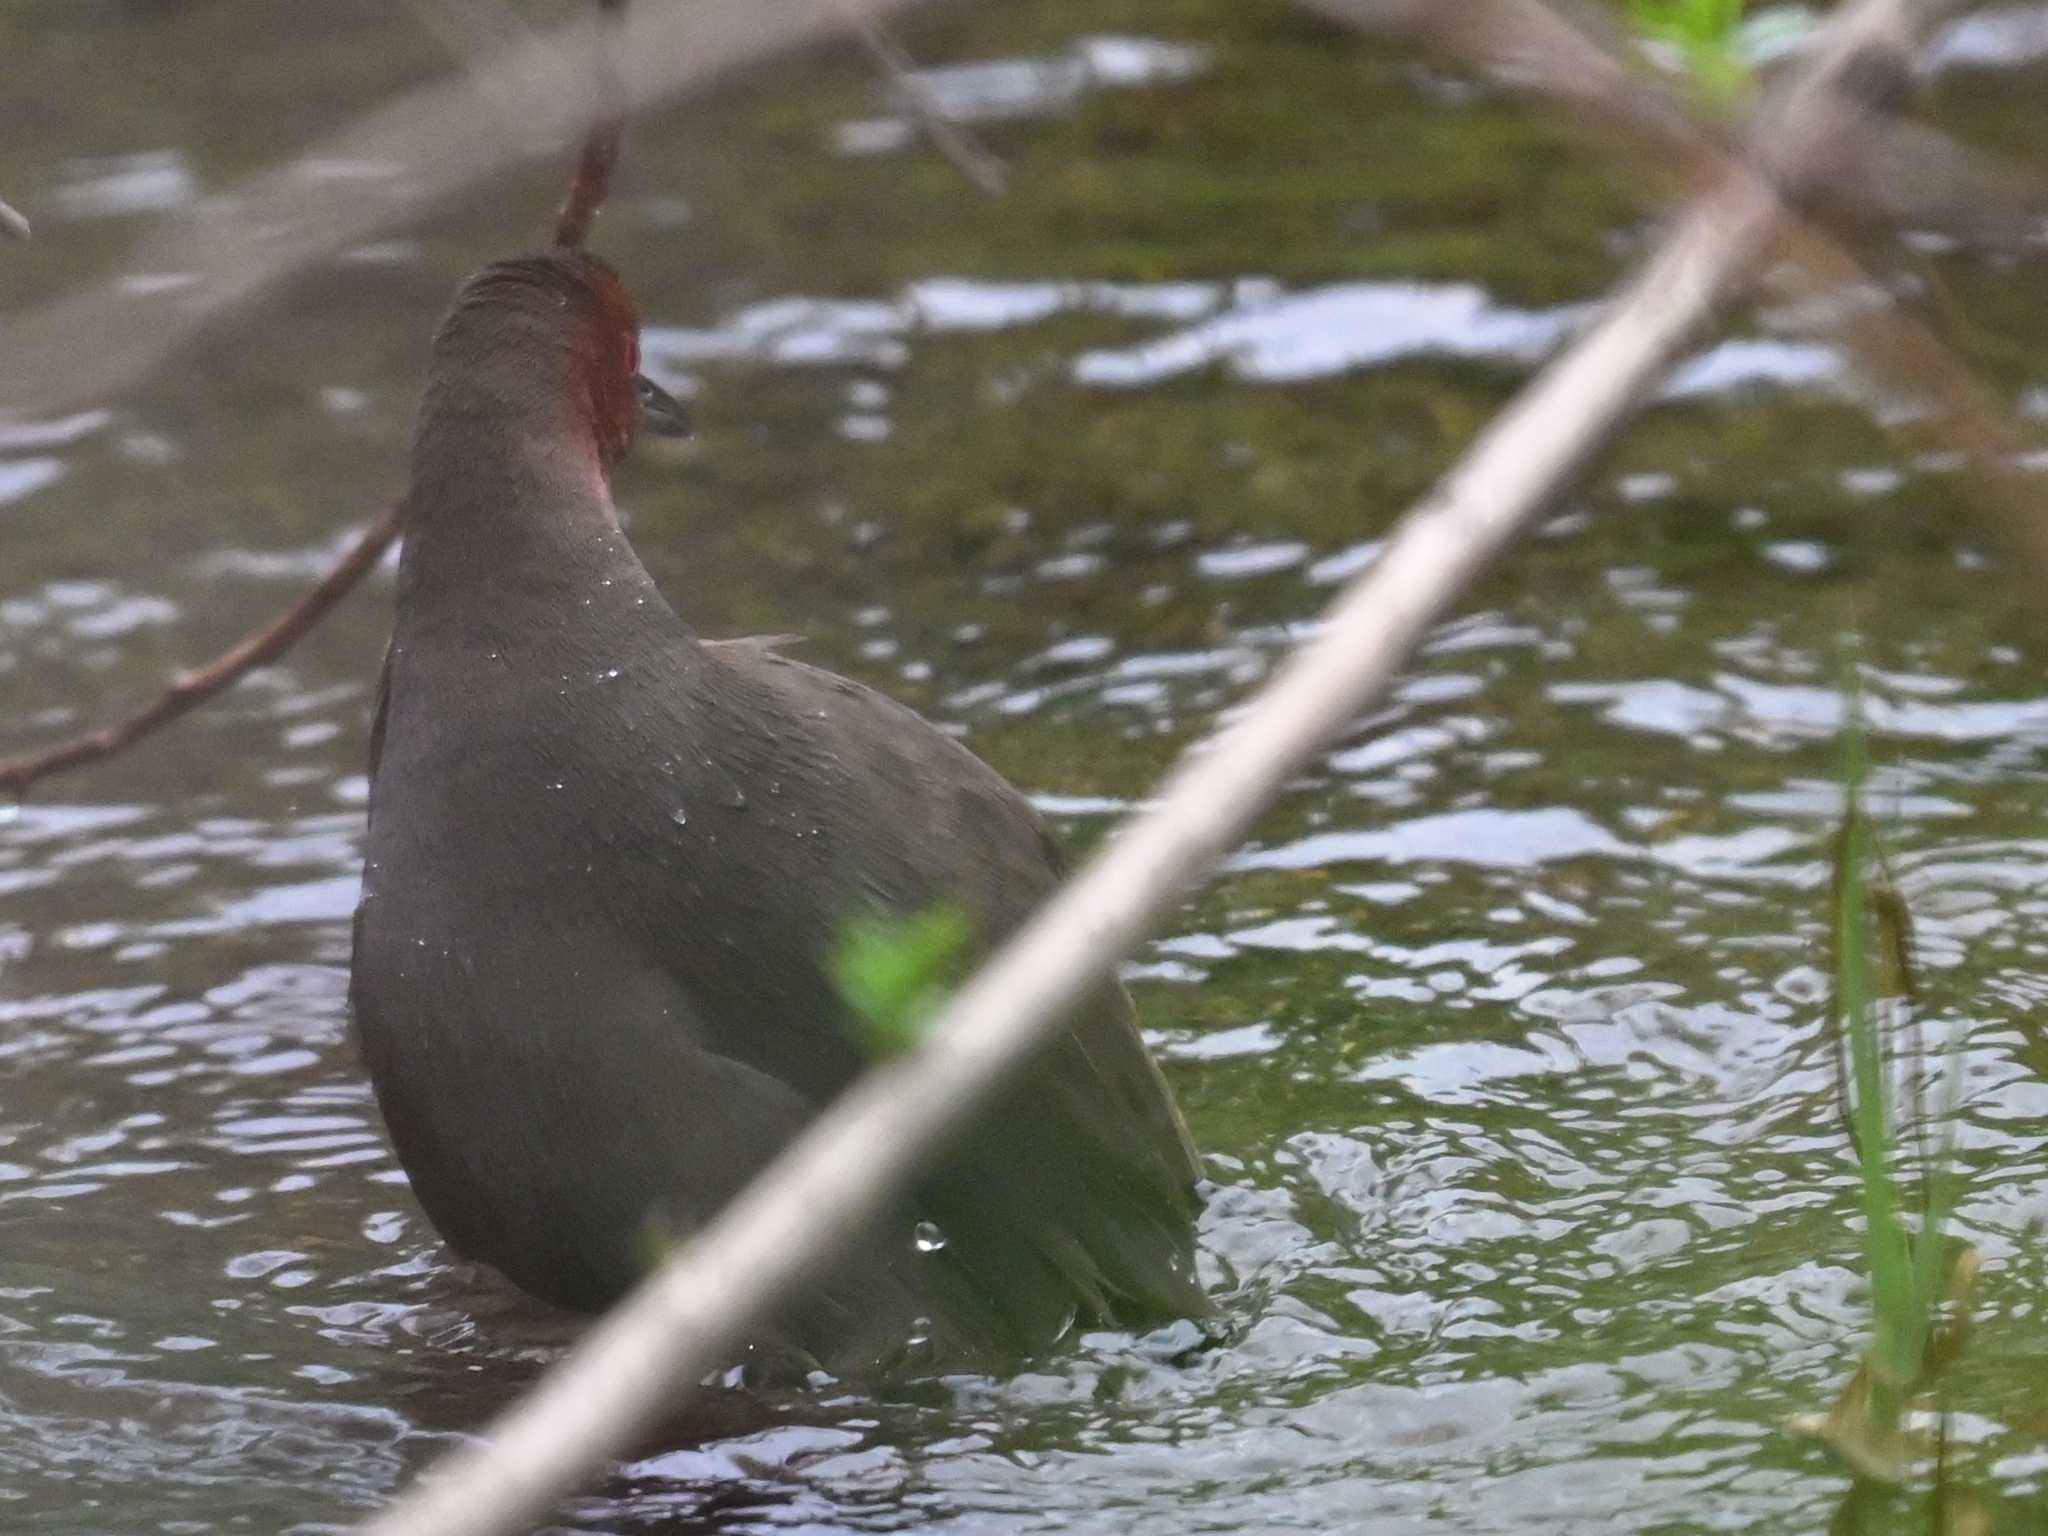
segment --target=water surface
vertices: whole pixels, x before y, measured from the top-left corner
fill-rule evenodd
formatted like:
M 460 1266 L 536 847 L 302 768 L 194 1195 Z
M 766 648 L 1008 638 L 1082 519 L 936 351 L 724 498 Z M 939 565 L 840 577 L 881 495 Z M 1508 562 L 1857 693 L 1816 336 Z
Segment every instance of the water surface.
M 1962 1041 L 1962 1233 L 1985 1258 L 1978 1327 L 1951 1385 L 1958 1478 L 2010 1530 L 2042 1520 L 2048 1467 L 2042 1232 L 2048 1213 L 2047 699 L 2035 626 L 1946 467 L 1886 437 L 1828 339 L 1765 311 L 1681 369 L 1663 402 L 1431 640 L 1387 700 L 1311 762 L 1217 882 L 1170 919 L 1130 967 L 1141 1010 L 1210 1161 L 1203 1264 L 1226 1309 L 1218 1337 L 1093 1335 L 1019 1378 L 713 1394 L 681 1449 L 649 1453 L 563 1513 L 573 1531 L 1821 1530 L 1849 1485 L 1780 1421 L 1827 1404 L 1865 1340 L 1855 1189 L 1821 1032 L 1844 630 L 1859 632 L 1880 822 L 1917 921 L 1933 1037 Z M 599 240 L 644 296 L 650 363 L 696 401 L 698 443 L 633 465 L 619 488 L 649 567 L 706 632 L 778 631 L 959 729 L 1085 848 L 1277 663 L 1415 497 L 1621 271 L 1646 236 L 1608 175 L 1521 107 L 1272 8 L 1038 0 L 943 14 L 908 39 L 1013 170 L 1010 196 L 990 204 L 914 142 L 859 59 L 820 57 L 636 128 Z M 366 706 L 390 595 L 383 576 L 285 660 L 134 754 L 44 786 L 0 828 L 0 1524 L 46 1532 L 316 1531 L 346 1525 L 519 1390 L 562 1333 L 438 1247 L 391 1157 L 347 1034 L 344 967 L 360 856 Z M 280 605 L 399 482 L 423 338 L 462 273 L 537 238 L 557 177 L 543 165 L 313 274 L 101 407 L 58 421 L 0 423 L 0 746 L 31 745 L 124 706 Z M 0 18 L 15 129 L 0 142 L 0 188 L 40 225 L 36 246 L 0 251 L 0 299 L 30 306 L 318 129 L 444 66 L 398 6 L 77 2 Z M 2048 398 L 2039 254 L 1998 261 L 1935 256 L 1976 362 L 2015 404 Z M 2027 137 L 2043 80 L 2032 10 L 1978 24 L 1946 50 L 1930 105 L 1979 135 Z

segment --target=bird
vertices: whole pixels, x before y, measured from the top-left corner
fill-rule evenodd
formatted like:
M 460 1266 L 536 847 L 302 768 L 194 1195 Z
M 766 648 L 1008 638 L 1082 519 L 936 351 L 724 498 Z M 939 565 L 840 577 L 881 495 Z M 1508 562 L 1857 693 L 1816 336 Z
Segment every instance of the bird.
M 851 933 L 943 912 L 959 919 L 963 964 L 1002 941 L 1063 878 L 1061 850 L 1027 799 L 962 743 L 884 693 L 787 655 L 784 639 L 706 640 L 665 600 L 624 534 L 611 483 L 639 431 L 688 432 L 684 408 L 640 372 L 638 313 L 614 267 L 581 249 L 497 261 L 462 284 L 431 342 L 413 442 L 393 624 L 371 722 L 364 883 L 354 925 L 350 991 L 355 1038 L 398 1159 L 423 1210 L 450 1247 L 553 1306 L 594 1313 L 619 1300 L 668 1246 L 700 1228 L 869 1064 L 875 1047 L 834 966 Z M 1051 1348 L 1081 1325 L 1146 1325 L 1210 1312 L 1194 1259 L 1200 1158 L 1121 984 L 1111 978 L 843 1257 L 814 1273 L 747 1343 L 832 1373 L 1012 1365 Z

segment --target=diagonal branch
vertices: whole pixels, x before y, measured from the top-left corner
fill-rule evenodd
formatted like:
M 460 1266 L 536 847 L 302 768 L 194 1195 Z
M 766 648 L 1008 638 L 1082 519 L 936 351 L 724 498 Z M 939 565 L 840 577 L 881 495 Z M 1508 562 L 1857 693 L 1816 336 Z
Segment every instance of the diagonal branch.
M 581 247 L 586 241 L 591 225 L 607 197 L 622 142 L 624 124 L 623 107 L 616 105 L 591 126 L 584 139 L 569 190 L 554 225 L 553 244 L 560 248 Z M 625 100 L 610 59 L 618 21 L 625 11 L 627 0 L 597 0 L 607 30 L 600 38 L 596 61 L 600 99 L 616 104 Z
M 1004 162 L 948 113 L 901 44 L 869 8 L 865 0 L 833 0 L 846 24 L 892 87 L 900 103 L 932 145 L 976 187 L 990 197 L 999 197 L 1007 189 L 1008 169 Z
M 347 595 L 402 532 L 404 495 L 394 498 L 345 552 L 331 571 L 273 620 L 251 632 L 205 665 L 180 674 L 146 705 L 123 718 L 34 751 L 0 759 L 0 789 L 18 795 L 41 778 L 117 754 L 224 689 L 254 668 L 276 659 Z M 595 123 L 581 149 L 555 232 L 557 246 L 580 246 L 590 223 L 606 198 L 624 122 L 616 113 Z M 622 11 L 627 0 L 597 0 L 608 14 Z
M 247 635 L 209 663 L 180 674 L 148 705 L 117 721 L 31 752 L 0 759 L 0 789 L 18 795 L 41 778 L 113 755 L 191 710 L 253 669 L 276 659 L 353 589 L 364 573 L 371 569 L 400 532 L 403 498 L 398 496 L 381 511 L 329 573 L 278 617 Z
M 1539 0 L 1475 0 L 1460 6 L 1430 6 L 1426 0 L 1296 0 L 1306 8 L 1367 32 L 1405 31 L 1442 54 L 1563 105 L 1601 148 L 1699 177 L 1729 174 L 1736 163 L 1736 148 L 1722 131 L 1698 121 Z M 1853 161 L 1810 159 L 1789 174 L 1774 150 L 1778 131 L 1765 121 L 1749 134 L 1759 161 L 1796 199 L 1780 226 L 1781 248 L 1792 258 L 1773 278 L 1814 299 L 1878 285 L 1853 252 L 1869 232 L 1934 199 L 1942 210 L 1975 205 L 1982 234 L 2036 228 L 2048 201 L 2048 181 L 2038 169 L 1963 149 L 1930 130 L 1884 115 L 1856 142 Z M 1837 330 L 1868 376 L 1901 398 L 1925 401 L 1934 410 L 1901 429 L 1961 456 L 1976 509 L 1992 522 L 2029 571 L 2032 591 L 2048 593 L 2048 523 L 2039 504 L 2038 480 L 2021 472 L 2016 461 L 2036 445 L 2031 435 L 1921 319 L 1890 301 L 1845 307 Z M 1888 104 L 1871 98 L 1903 86 L 1905 54 L 1896 39 L 1875 39 L 1843 67 L 1861 100 L 1880 111 Z M 1931 0 L 1921 27 L 1930 28 L 1957 0 Z
M 1572 5 L 1570 17 L 1540 0 L 1296 0 L 1297 6 L 1358 32 L 1417 45 L 1458 67 L 1472 70 L 1511 90 L 1541 98 L 1559 109 L 1601 153 L 1625 155 L 1653 183 L 1667 182 L 1674 173 L 1704 185 L 1741 146 L 1724 126 L 1702 120 L 1623 61 L 1598 9 Z M 1959 143 L 1923 125 L 1894 119 L 1874 131 L 1860 153 L 1864 174 L 1853 179 L 1816 178 L 1803 190 L 1811 213 L 1844 239 L 1912 221 L 1994 249 L 2013 249 L 2033 241 L 2048 210 L 2048 174 L 2032 164 Z M 1944 13 L 1960 0 L 1942 0 Z
M 1770 248 L 1781 210 L 1777 182 L 1740 167 L 1694 207 L 1599 323 L 1523 390 L 1433 493 L 1401 521 L 1380 561 L 1344 592 L 1313 642 L 1300 650 L 1221 737 L 1185 758 L 1150 809 L 1136 817 L 949 1002 L 917 1049 L 860 1080 L 692 1242 L 602 1322 L 480 1443 L 462 1450 L 364 1529 L 365 1536 L 497 1536 L 523 1528 L 711 1367 L 746 1326 L 788 1294 L 805 1271 L 840 1248 L 1058 1027 L 1068 1010 L 1212 863 L 1241 838 L 1303 760 L 1384 688 L 1428 627 L 1600 446 Z M 1860 0 L 1829 27 L 1829 44 L 1781 99 L 1772 121 L 1782 172 L 1838 161 L 1868 117 L 1837 89 L 1852 58 L 1873 42 L 1902 47 L 1927 23 L 1928 9 L 1909 0 Z
M 820 0 L 678 0 L 635 9 L 615 30 L 602 19 L 568 26 L 505 50 L 486 64 L 394 98 L 331 134 L 296 158 L 246 180 L 197 215 L 175 217 L 143 240 L 119 269 L 192 273 L 196 280 L 174 291 L 137 292 L 114 281 L 89 281 L 39 309 L 10 317 L 0 360 L 0 406 L 32 418 L 103 399 L 146 372 L 203 327 L 267 292 L 286 278 L 483 180 L 536 144 L 570 142 L 606 114 L 709 89 L 737 72 L 838 37 L 842 26 Z M 593 53 L 608 53 L 621 90 L 618 99 L 601 103 L 592 96 Z M 375 165 L 391 174 L 337 179 L 321 170 L 336 163 Z M 876 16 L 902 13 L 931 0 L 866 0 Z M 502 131 L 509 111 L 521 127 L 516 135 Z

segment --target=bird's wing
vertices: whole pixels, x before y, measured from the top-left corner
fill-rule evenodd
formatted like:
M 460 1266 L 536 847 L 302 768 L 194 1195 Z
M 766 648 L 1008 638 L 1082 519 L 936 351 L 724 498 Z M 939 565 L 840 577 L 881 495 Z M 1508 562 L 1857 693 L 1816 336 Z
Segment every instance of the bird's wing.
M 718 657 L 726 657 L 778 653 L 785 647 L 802 643 L 805 637 L 795 633 L 777 633 L 764 635 L 732 637 L 698 642 L 702 650 Z
M 388 714 L 392 671 L 392 647 L 387 643 L 376 686 L 369 736 L 367 771 L 369 778 L 374 782 L 381 762 Z
M 1005 1300 L 1023 1304 L 1030 1270 L 1056 1273 L 1069 1300 L 1100 1316 L 1181 1315 L 1206 1309 L 1192 1272 L 1190 1219 L 1200 1163 L 1165 1080 L 1143 1043 L 1127 993 L 1110 977 L 1077 1009 L 1067 1030 L 956 1147 L 947 1176 L 921 1189 L 942 1227 L 957 1222 L 979 1251 L 996 1257 L 979 1277 L 986 1289 L 1013 1291 Z M 977 929 L 975 950 L 983 953 L 1014 931 L 1058 885 L 1065 864 L 1047 827 L 1026 798 L 966 748 L 900 703 L 857 683 L 761 646 L 724 646 L 711 654 L 749 685 L 751 720 L 778 714 L 817 762 L 831 765 L 835 820 L 893 835 L 854 838 L 863 878 L 890 916 L 908 917 L 935 903 L 957 903 Z

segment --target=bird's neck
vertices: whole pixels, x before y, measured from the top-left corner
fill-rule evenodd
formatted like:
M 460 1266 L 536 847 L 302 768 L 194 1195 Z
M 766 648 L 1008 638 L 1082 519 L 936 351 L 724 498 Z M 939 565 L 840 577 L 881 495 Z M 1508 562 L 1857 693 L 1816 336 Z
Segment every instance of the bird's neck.
M 538 613 L 557 623 L 590 622 L 653 591 L 650 580 L 624 537 L 593 439 L 561 422 L 536 422 L 472 401 L 430 397 L 415 444 L 399 579 L 400 621 L 458 614 L 464 627 L 495 628 L 533 622 Z

